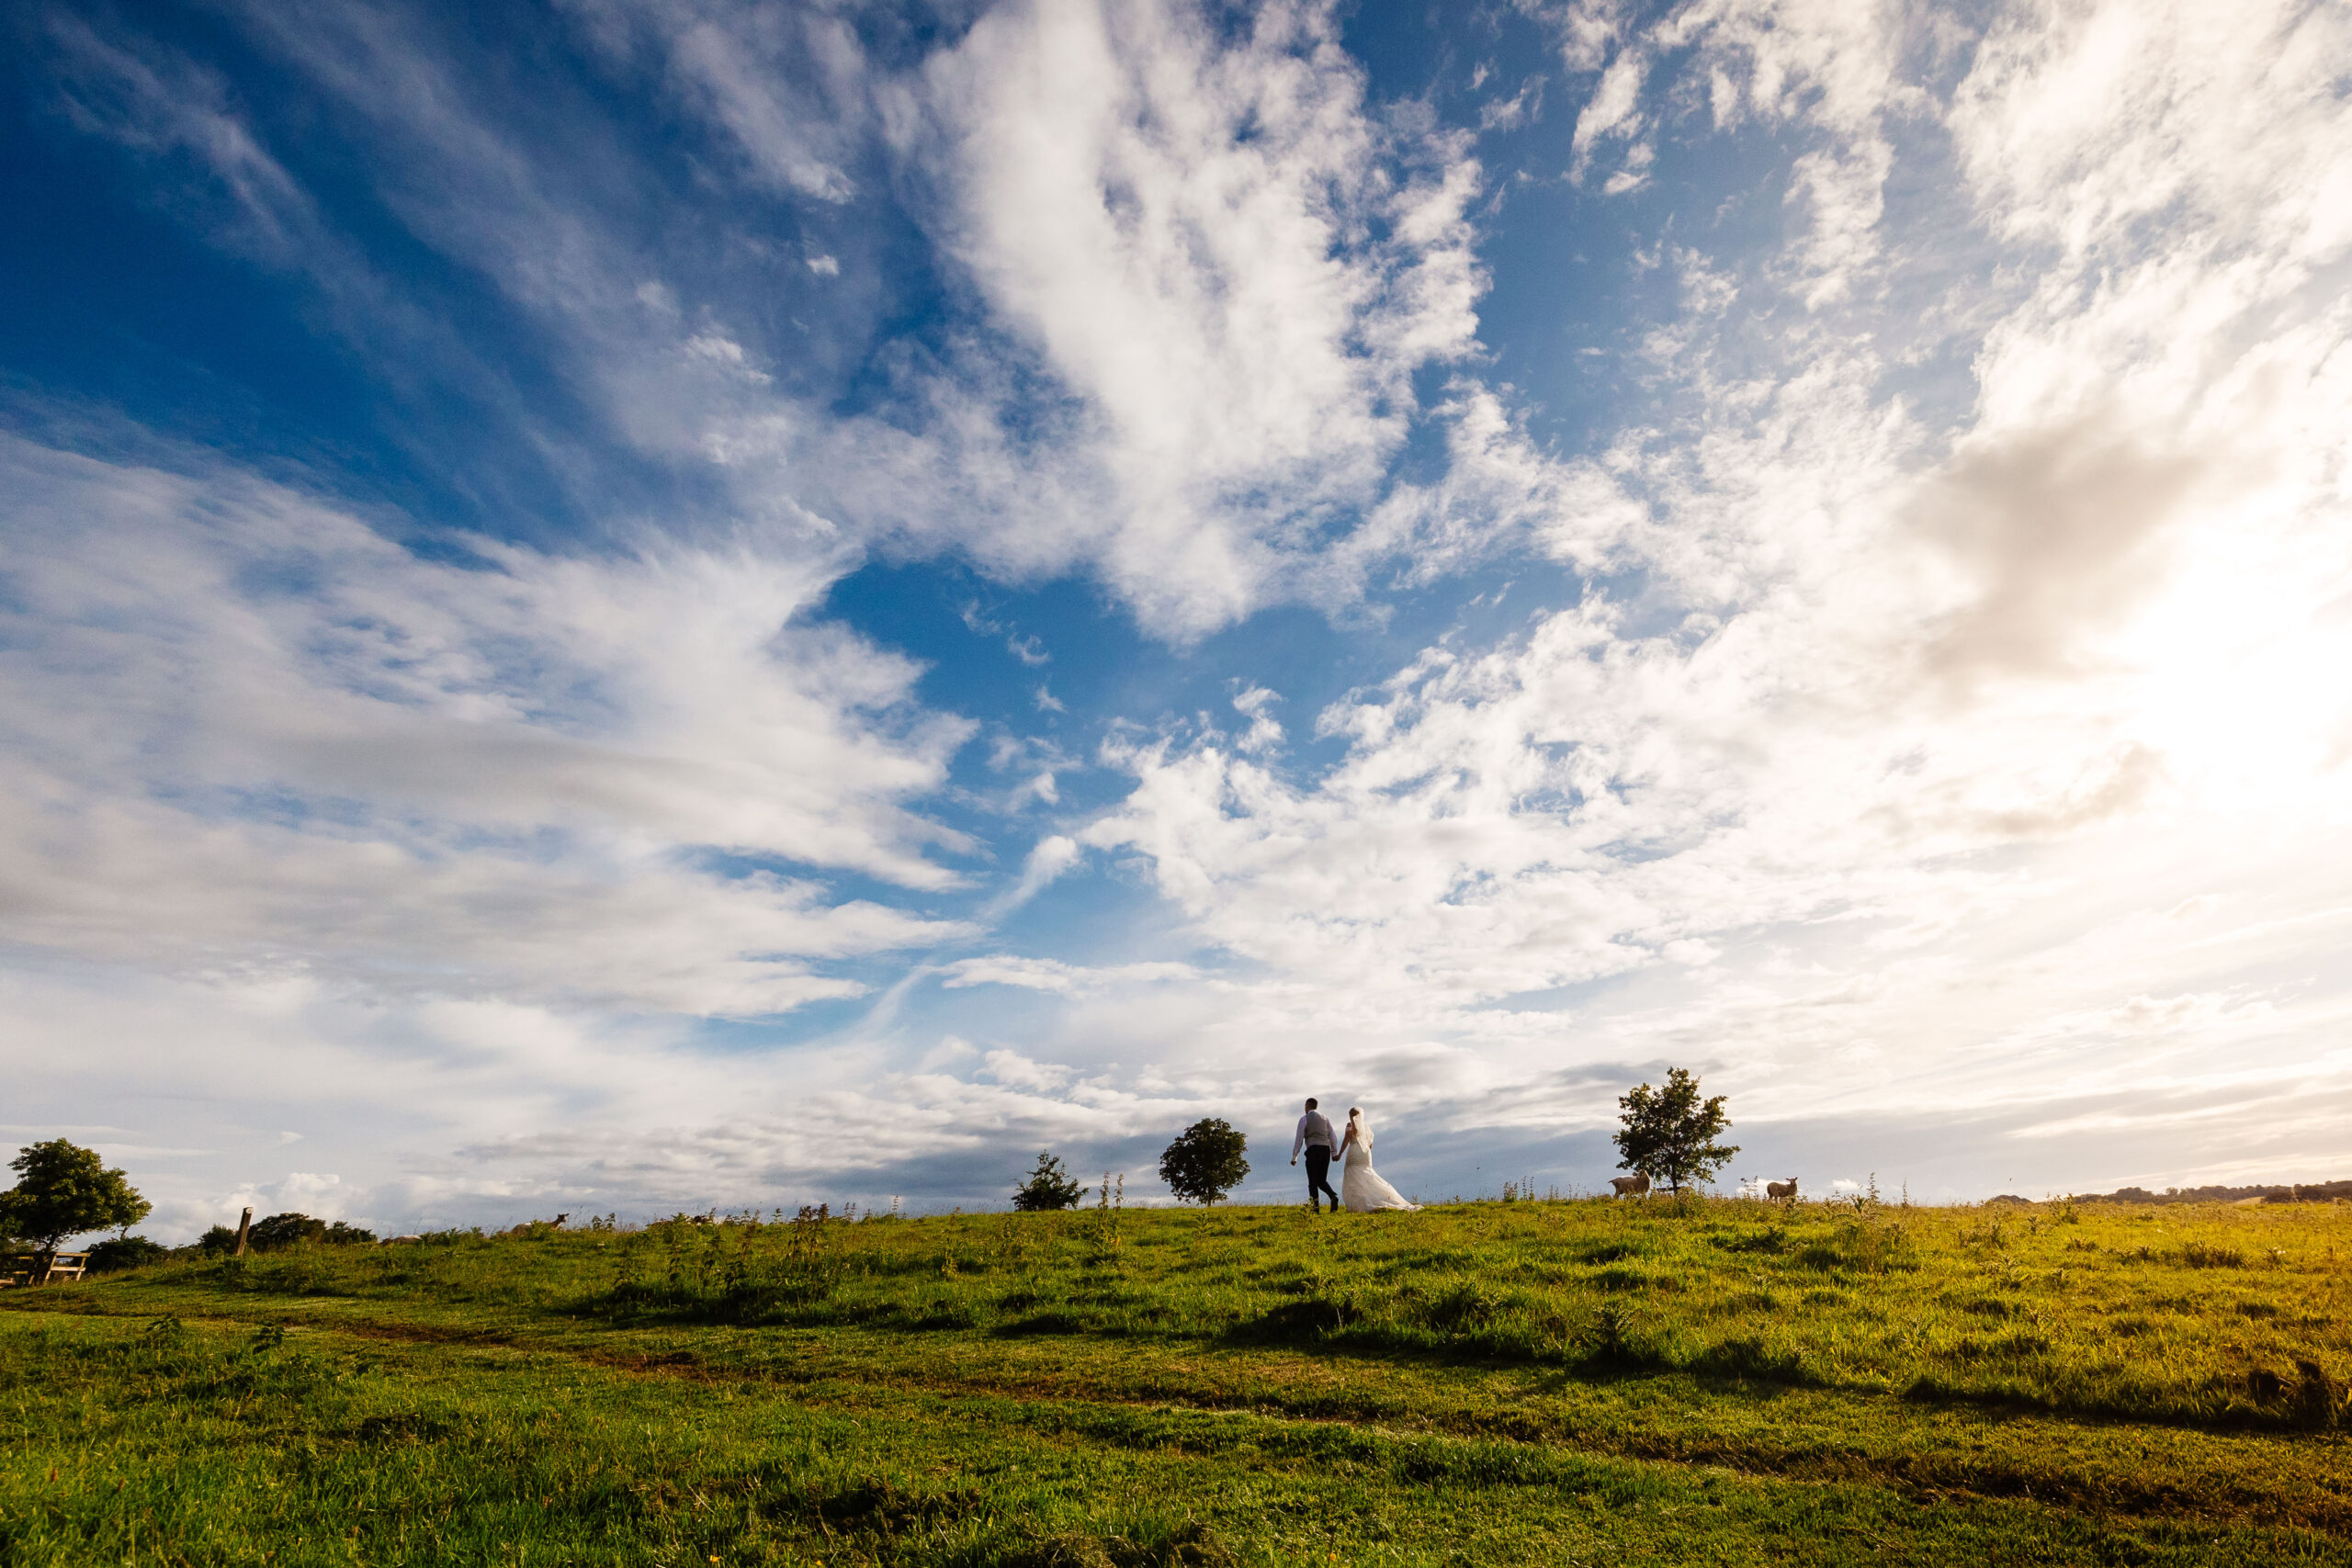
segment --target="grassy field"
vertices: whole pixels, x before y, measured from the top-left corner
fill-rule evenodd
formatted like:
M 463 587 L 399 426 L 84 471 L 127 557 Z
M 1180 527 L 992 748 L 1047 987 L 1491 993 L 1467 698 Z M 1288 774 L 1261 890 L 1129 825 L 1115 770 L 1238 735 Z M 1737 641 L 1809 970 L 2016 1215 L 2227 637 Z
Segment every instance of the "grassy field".
M 653 1225 L 167 1263 L 129 1275 L 0 1295 L 0 1561 L 10 1562 L 1064 1564 L 1670 1562 L 2352 1562 L 2351 1207 L 1947 1208 L 1586 1201 L 1476 1204 L 1324 1220 L 1274 1208 Z

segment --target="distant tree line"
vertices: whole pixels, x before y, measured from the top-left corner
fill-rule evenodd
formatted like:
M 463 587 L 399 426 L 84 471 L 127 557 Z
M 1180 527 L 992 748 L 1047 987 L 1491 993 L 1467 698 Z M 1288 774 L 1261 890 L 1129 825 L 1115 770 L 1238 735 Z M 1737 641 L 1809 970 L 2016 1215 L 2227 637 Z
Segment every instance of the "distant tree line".
M 2352 1201 L 2352 1180 L 2335 1180 L 2323 1183 L 2240 1186 L 2211 1185 L 2193 1188 L 2169 1188 L 2159 1193 L 2132 1185 L 2109 1193 L 2072 1195 L 2075 1201 L 2106 1201 L 2156 1204 L 2183 1203 L 2238 1202 L 2257 1200 L 2270 1203 Z
M 377 1239 L 373 1232 L 338 1221 L 331 1223 L 297 1212 L 273 1214 L 254 1223 L 247 1231 L 248 1250 L 266 1252 L 282 1249 L 307 1242 L 328 1245 L 371 1244 Z M 237 1235 L 234 1228 L 215 1224 L 195 1244 L 199 1252 L 234 1252 Z
M 0 1194 L 0 1249 L 27 1250 L 45 1258 L 54 1257 L 74 1237 L 107 1228 L 119 1233 L 86 1248 L 91 1272 L 109 1272 L 157 1261 L 174 1252 L 149 1238 L 130 1235 L 130 1228 L 152 1213 L 153 1204 L 131 1187 L 124 1170 L 107 1168 L 97 1152 L 59 1138 L 23 1147 L 8 1166 L 17 1176 L 16 1186 Z M 330 1223 L 298 1213 L 272 1214 L 248 1228 L 247 1249 L 267 1252 L 307 1243 L 331 1245 L 373 1243 L 374 1233 L 339 1221 Z M 226 1225 L 214 1225 L 189 1249 L 205 1255 L 234 1252 L 238 1233 Z

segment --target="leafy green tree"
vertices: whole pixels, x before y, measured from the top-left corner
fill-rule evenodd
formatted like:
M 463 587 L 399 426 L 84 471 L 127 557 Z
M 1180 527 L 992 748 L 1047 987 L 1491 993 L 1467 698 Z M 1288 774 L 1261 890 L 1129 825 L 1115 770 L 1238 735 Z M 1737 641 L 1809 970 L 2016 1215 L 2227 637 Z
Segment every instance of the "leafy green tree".
M 1243 1134 L 1221 1119 L 1203 1119 L 1182 1132 L 1164 1151 L 1159 1172 L 1179 1199 L 1212 1205 L 1245 1179 L 1250 1167 L 1244 1156 L 1246 1140 Z
M 169 1256 L 168 1249 L 145 1236 L 125 1236 L 106 1239 L 93 1246 L 88 1252 L 88 1270 L 93 1273 L 105 1273 L 140 1267 L 163 1260 Z
M 1622 1156 L 1619 1167 L 1666 1182 L 1678 1195 L 1686 1182 L 1707 1182 L 1738 1152 L 1738 1145 L 1718 1144 L 1715 1140 L 1729 1125 L 1724 1095 L 1701 1100 L 1699 1081 L 1684 1068 L 1670 1068 L 1664 1087 L 1656 1089 L 1645 1082 L 1621 1099 L 1621 1126 L 1613 1137 Z
M 248 1237 L 251 1247 L 257 1251 L 276 1250 L 308 1241 L 324 1240 L 328 1232 L 327 1223 L 295 1211 L 268 1216 L 251 1226 Z
M 195 1245 L 200 1252 L 207 1255 L 232 1254 L 235 1251 L 237 1240 L 235 1229 L 225 1225 L 216 1224 L 207 1229 Z
M 118 1227 L 125 1231 L 150 1213 L 153 1205 L 130 1186 L 124 1170 L 105 1168 L 97 1153 L 59 1138 L 23 1148 L 9 1166 L 20 1177 L 15 1188 L 0 1195 L 0 1233 L 22 1238 L 42 1253 L 55 1253 L 67 1239 L 90 1231 Z
M 1023 1212 L 1056 1211 L 1071 1208 L 1080 1203 L 1085 1191 L 1084 1186 L 1069 1176 L 1061 1161 L 1047 1151 L 1041 1149 L 1036 1165 L 1024 1184 L 1014 1191 L 1012 1201 L 1015 1210 Z

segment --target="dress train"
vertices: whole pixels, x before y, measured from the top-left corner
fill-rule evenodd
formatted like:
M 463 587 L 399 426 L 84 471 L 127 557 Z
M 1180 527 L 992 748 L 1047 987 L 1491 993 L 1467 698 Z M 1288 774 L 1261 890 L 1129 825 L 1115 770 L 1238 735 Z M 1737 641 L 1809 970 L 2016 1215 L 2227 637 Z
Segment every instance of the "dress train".
M 1340 1188 L 1342 1202 L 1349 1213 L 1367 1213 L 1384 1210 L 1415 1211 L 1422 1207 L 1410 1201 L 1376 1172 L 1372 1163 L 1369 1136 L 1363 1136 L 1350 1144 L 1345 1153 Z

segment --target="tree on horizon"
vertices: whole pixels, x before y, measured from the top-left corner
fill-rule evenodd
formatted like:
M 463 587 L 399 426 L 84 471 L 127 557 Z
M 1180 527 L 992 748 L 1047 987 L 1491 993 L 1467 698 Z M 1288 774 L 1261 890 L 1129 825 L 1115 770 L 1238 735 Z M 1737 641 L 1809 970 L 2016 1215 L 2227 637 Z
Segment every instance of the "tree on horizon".
M 1709 1181 L 1740 1149 L 1714 1141 L 1729 1125 L 1724 1095 L 1701 1100 L 1699 1080 L 1684 1068 L 1672 1067 L 1663 1087 L 1656 1089 L 1645 1082 L 1620 1099 L 1621 1126 L 1613 1137 L 1622 1156 L 1619 1167 L 1663 1181 L 1678 1195 L 1685 1183 Z
M 1073 1208 L 1081 1201 L 1086 1188 L 1068 1175 L 1062 1161 L 1046 1150 L 1040 1149 L 1036 1164 L 1023 1185 L 1016 1189 L 1012 1199 L 1014 1209 L 1021 1212 L 1048 1212 Z
M 1187 1128 L 1168 1147 L 1159 1165 L 1159 1175 L 1179 1199 L 1211 1206 L 1245 1179 L 1250 1167 L 1244 1156 L 1246 1136 L 1222 1119 L 1205 1118 Z
M 124 1170 L 106 1168 L 96 1152 L 59 1138 L 26 1146 L 9 1164 L 20 1178 L 13 1190 L 0 1193 L 0 1234 L 29 1242 L 40 1254 L 53 1255 L 67 1239 L 92 1231 L 114 1228 L 123 1233 L 152 1212 L 152 1204 L 130 1187 Z

